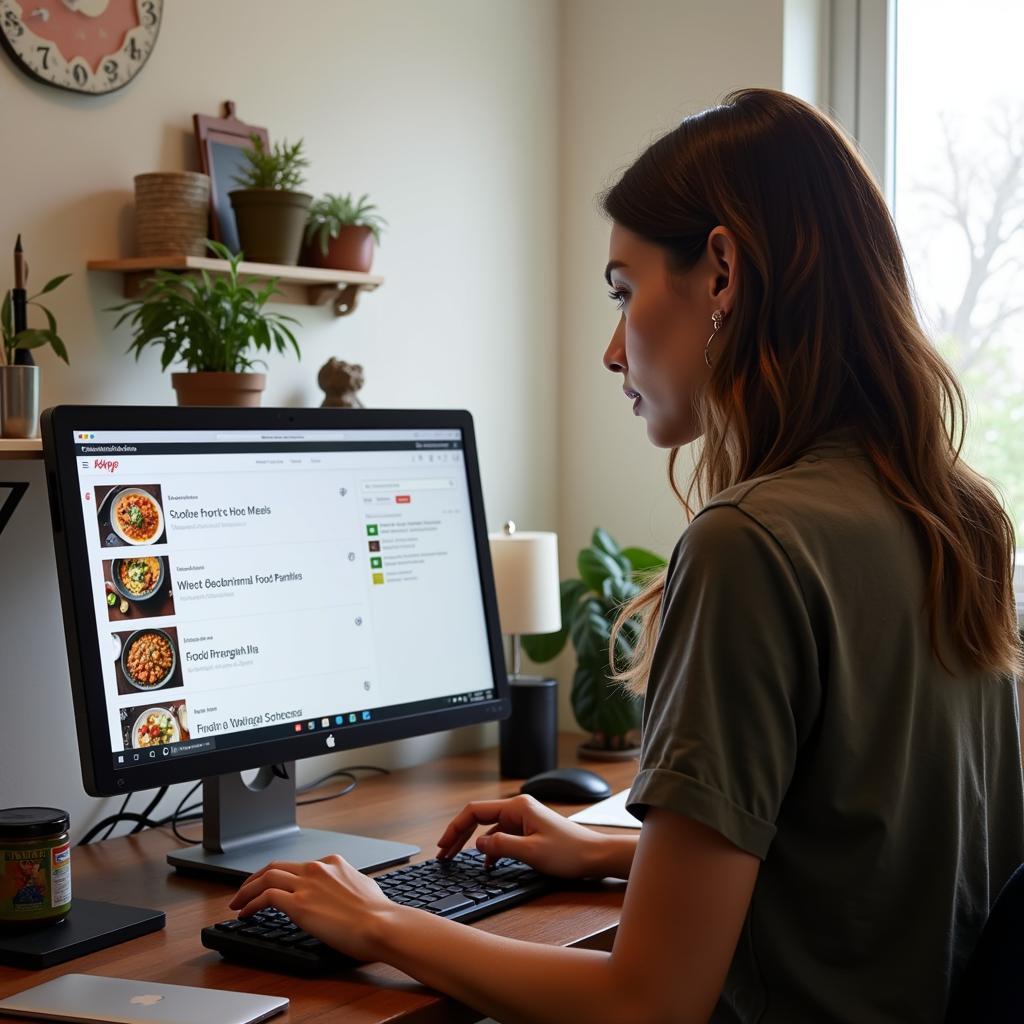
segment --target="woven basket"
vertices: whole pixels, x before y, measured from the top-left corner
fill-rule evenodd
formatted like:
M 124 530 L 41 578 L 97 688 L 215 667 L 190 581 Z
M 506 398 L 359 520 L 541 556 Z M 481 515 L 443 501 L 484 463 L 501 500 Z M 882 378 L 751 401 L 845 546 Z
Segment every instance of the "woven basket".
M 146 173 L 135 176 L 136 250 L 138 256 L 190 255 L 200 256 L 207 254 L 204 241 L 208 233 L 210 181 L 207 175 L 188 171 Z

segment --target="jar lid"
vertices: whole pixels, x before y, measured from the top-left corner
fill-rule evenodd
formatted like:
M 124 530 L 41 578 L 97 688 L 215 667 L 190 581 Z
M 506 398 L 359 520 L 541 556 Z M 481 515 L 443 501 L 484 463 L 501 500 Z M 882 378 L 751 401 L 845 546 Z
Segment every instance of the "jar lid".
M 0 809 L 0 840 L 18 840 L 24 838 L 43 837 L 68 831 L 70 821 L 68 812 L 50 807 L 15 807 Z

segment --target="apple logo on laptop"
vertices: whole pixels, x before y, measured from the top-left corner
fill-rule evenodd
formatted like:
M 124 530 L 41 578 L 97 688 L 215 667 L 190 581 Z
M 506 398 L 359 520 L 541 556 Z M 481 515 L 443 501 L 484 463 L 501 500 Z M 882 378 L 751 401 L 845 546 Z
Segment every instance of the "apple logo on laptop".
M 333 734 L 329 734 L 326 738 L 326 746 L 329 748 L 333 748 L 335 745 L 335 740 Z
M 137 1005 L 151 1006 L 163 1000 L 164 996 L 157 994 L 144 994 L 132 997 L 129 1003 Z

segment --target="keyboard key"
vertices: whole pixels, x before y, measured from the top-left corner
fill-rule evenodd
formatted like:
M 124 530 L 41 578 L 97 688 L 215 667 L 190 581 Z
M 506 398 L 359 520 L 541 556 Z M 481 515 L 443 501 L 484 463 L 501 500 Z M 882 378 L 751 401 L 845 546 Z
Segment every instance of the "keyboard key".
M 427 909 L 437 913 L 443 913 L 450 912 L 468 907 L 473 905 L 473 901 L 458 895 L 449 895 L 426 905 Z

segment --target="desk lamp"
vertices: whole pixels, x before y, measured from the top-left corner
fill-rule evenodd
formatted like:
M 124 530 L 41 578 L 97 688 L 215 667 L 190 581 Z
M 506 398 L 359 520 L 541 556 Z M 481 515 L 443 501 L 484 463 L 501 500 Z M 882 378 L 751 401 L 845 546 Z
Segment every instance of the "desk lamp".
M 521 635 L 554 633 L 561 629 L 560 592 L 556 533 L 518 531 L 512 521 L 505 524 L 501 533 L 489 535 L 500 622 L 502 633 L 511 636 L 511 670 L 509 676 L 511 707 L 510 718 L 500 721 L 500 769 L 502 777 L 525 778 L 555 768 L 557 761 L 557 682 L 553 678 L 521 674 Z

